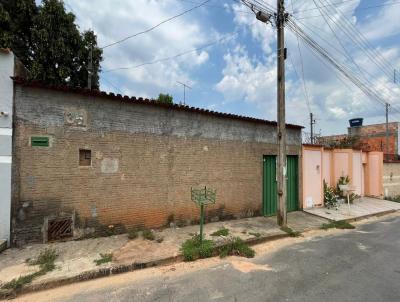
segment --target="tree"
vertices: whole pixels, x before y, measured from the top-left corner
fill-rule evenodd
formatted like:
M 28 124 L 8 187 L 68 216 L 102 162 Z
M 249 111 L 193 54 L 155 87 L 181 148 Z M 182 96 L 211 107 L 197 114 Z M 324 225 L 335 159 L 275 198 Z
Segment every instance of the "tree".
M 158 97 L 157 102 L 165 104 L 173 104 L 173 97 L 168 94 L 164 94 L 160 93 Z
M 0 0 L 0 23 L 1 27 L 0 40 L 0 47 L 11 48 L 16 55 L 17 55 L 24 65 L 29 66 L 32 62 L 32 44 L 33 46 L 31 30 L 34 26 L 34 20 L 38 12 L 36 5 L 34 0 Z
M 66 12 L 63 2 L 59 0 L 43 0 L 41 5 L 37 7 L 34 0 L 0 0 L 0 23 L 6 27 L 6 34 L 0 34 L 0 47 L 10 47 L 24 64 L 30 72 L 29 77 L 49 84 L 60 85 L 68 85 L 76 87 L 87 87 L 89 56 L 90 49 L 92 49 L 92 88 L 98 89 L 99 83 L 100 62 L 102 61 L 102 51 L 97 45 L 97 39 L 93 31 L 87 31 L 81 34 L 75 22 L 75 15 Z M 4 15 L 1 9 L 7 13 Z

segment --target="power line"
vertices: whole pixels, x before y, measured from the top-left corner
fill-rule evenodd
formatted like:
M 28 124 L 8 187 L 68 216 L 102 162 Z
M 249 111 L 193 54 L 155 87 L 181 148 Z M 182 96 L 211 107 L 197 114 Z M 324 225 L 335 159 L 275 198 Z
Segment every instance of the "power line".
M 395 1 L 397 2 L 385 3 L 377 5 L 368 6 L 362 7 L 357 7 L 356 10 L 366 10 L 381 7 L 385 6 L 396 5 L 400 4 L 400 1 Z M 322 17 L 321 13 L 320 15 L 316 15 L 304 16 L 300 18 L 298 18 L 298 20 L 311 18 Z M 304 12 L 314 10 L 316 10 L 316 8 L 309 8 L 311 9 L 300 10 L 302 11 L 293 12 L 294 15 Z M 347 13 L 355 11 L 353 10 L 347 10 L 349 11 L 344 11 L 344 13 Z M 328 5 L 326 6 L 322 6 L 325 7 L 331 7 L 335 5 Z M 355 0 L 350 0 L 353 1 Z
M 304 72 L 304 68 L 303 59 L 301 51 L 299 41 L 299 39 L 296 35 L 297 44 L 301 65 L 301 70 L 303 87 L 307 104 L 308 109 L 310 114 L 311 114 L 311 107 L 310 102 L 309 95 L 306 84 L 305 79 Z M 291 0 L 291 5 L 293 10 L 293 0 Z
M 227 35 L 217 40 L 210 43 L 204 45 L 200 47 L 185 51 L 169 57 L 162 58 L 132 66 L 122 67 L 115 68 L 104 71 L 104 73 L 120 70 L 134 69 L 137 68 L 147 65 L 151 65 L 162 62 L 178 58 L 187 54 L 199 51 L 212 46 L 221 42 L 237 34 L 236 32 Z
M 208 7 L 213 7 L 222 10 L 227 11 L 227 7 L 226 7 L 222 5 L 210 4 L 209 4 L 204 5 Z M 191 0 L 178 0 L 180 1 L 192 4 L 200 4 L 200 2 L 196 2 Z M 235 10 L 235 13 L 252 14 L 252 12 L 248 11 Z
M 207 4 L 207 3 L 211 1 L 212 0 L 207 0 L 195 6 L 178 14 L 171 17 L 162 21 L 159 23 L 145 30 L 126 37 L 122 39 L 99 48 L 104 49 L 110 47 L 123 42 L 134 37 L 147 33 L 170 21 L 171 21 L 184 15 Z

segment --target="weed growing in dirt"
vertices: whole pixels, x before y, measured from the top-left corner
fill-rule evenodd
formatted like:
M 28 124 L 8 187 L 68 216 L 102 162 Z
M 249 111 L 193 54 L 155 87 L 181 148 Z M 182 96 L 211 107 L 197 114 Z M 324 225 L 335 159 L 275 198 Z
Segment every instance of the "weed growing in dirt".
M 223 258 L 229 255 L 239 256 L 243 257 L 252 258 L 255 256 L 255 251 L 246 244 L 243 240 L 238 237 L 231 237 L 223 246 L 219 248 L 219 254 L 221 258 Z
M 287 227 L 282 227 L 281 230 L 285 232 L 291 236 L 292 237 L 300 237 L 301 235 L 301 233 L 297 231 L 295 231 L 289 227 L 285 226 Z
M 128 238 L 132 240 L 137 238 L 138 236 L 138 230 L 136 228 L 132 228 L 128 230 Z
M 155 240 L 155 236 L 153 232 L 153 231 L 146 229 L 142 231 L 142 237 L 147 240 Z
M 335 222 L 326 223 L 321 226 L 321 229 L 327 230 L 331 228 L 344 229 L 355 229 L 355 226 L 351 224 L 346 221 L 333 221 Z
M 19 277 L 10 281 L 10 282 L 4 284 L 1 288 L 4 289 L 10 289 L 17 290 L 21 289 L 25 285 L 31 283 L 34 279 L 47 273 L 55 269 L 55 265 L 54 263 L 59 254 L 53 249 L 49 248 L 40 252 L 39 256 L 35 259 L 26 259 L 26 263 L 30 265 L 39 265 L 40 270 L 34 273 Z
M 200 236 L 195 234 L 192 238 L 187 240 L 182 244 L 181 249 L 183 256 L 185 261 L 193 261 L 197 259 L 207 258 L 212 256 L 214 251 L 215 243 L 211 240 L 204 240 L 200 241 Z
M 228 229 L 224 227 L 220 228 L 220 229 L 216 231 L 209 235 L 214 236 L 228 236 L 229 234 L 229 229 Z
M 97 259 L 93 261 L 96 263 L 97 267 L 98 266 L 102 264 L 107 263 L 112 261 L 113 254 L 112 253 L 108 253 L 104 254 L 100 253 L 100 259 Z
M 251 235 L 257 238 L 261 237 L 261 234 L 257 232 L 258 233 L 250 232 L 249 231 L 249 235 Z

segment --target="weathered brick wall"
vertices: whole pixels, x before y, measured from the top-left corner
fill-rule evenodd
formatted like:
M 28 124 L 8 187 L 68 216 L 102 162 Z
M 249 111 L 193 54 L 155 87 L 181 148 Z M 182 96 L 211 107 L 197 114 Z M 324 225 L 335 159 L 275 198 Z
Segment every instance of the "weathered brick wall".
M 275 126 L 141 104 L 133 104 L 107 99 L 16 85 L 15 96 L 16 113 L 14 142 L 13 233 L 15 243 L 43 240 L 44 218 L 75 213 L 77 230 L 84 230 L 90 227 L 113 225 L 160 227 L 166 224 L 169 215 L 174 214 L 174 218 L 189 221 L 197 219 L 199 211 L 190 200 L 190 187 L 207 185 L 217 190 L 217 205 L 208 208 L 208 215 L 231 217 L 258 213 L 262 205 L 262 162 L 264 154 L 276 154 L 276 133 Z M 288 129 L 288 149 L 290 154 L 299 154 L 301 139 L 300 129 Z M 30 136 L 50 136 L 50 148 L 30 147 Z M 79 152 L 80 148 L 92 150 L 92 165 L 88 167 L 79 167 Z M 82 122 L 75 118 L 82 117 Z
M 383 178 L 384 194 L 385 196 L 394 197 L 400 195 L 400 162 L 390 163 L 384 162 L 383 167 Z

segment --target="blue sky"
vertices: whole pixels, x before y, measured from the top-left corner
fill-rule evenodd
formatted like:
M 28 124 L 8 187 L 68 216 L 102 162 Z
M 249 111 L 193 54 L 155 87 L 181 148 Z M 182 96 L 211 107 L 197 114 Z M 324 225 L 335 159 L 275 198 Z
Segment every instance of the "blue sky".
M 172 94 L 176 102 L 183 101 L 183 88 L 176 81 L 185 82 L 193 88 L 187 91 L 187 105 L 272 120 L 276 120 L 276 36 L 273 28 L 257 21 L 249 9 L 233 0 L 211 0 L 207 5 L 161 26 L 150 32 L 133 38 L 104 50 L 103 72 L 101 76 L 101 89 L 133 96 L 155 98 L 160 92 Z M 400 68 L 400 1 L 394 0 L 381 1 L 375 0 L 293 0 L 293 7 L 290 1 L 285 1 L 287 9 L 302 28 L 320 44 L 333 54 L 336 60 L 345 64 L 389 102 L 400 108 L 400 85 L 394 85 L 391 76 L 393 68 Z M 307 126 L 310 109 L 317 118 L 316 130 L 324 134 L 345 133 L 349 118 L 364 117 L 367 124 L 384 122 L 384 107 L 375 100 L 370 99 L 348 80 L 339 80 L 335 70 L 324 64 L 300 41 L 301 60 L 296 38 L 288 29 L 286 39 L 288 49 L 286 89 L 288 122 Z M 170 17 L 197 5 L 202 0 L 119 0 L 113 1 L 97 0 L 95 9 L 92 1 L 65 0 L 66 9 L 73 12 L 77 17 L 76 21 L 81 30 L 92 28 L 98 36 L 98 44 L 102 46 L 144 30 Z M 226 36 L 227 38 L 212 46 L 171 60 L 138 68 L 106 72 L 110 69 L 132 66 L 175 55 L 219 40 Z M 375 53 L 372 59 L 363 48 L 357 47 L 357 38 L 368 40 L 369 49 Z M 309 107 L 306 100 L 304 85 L 301 79 L 301 61 L 303 65 L 306 90 L 308 94 Z M 390 120 L 398 120 L 399 114 L 394 110 Z M 276 1 L 264 0 L 269 6 L 276 7 Z M 373 59 L 378 59 L 382 64 L 374 64 Z M 344 48 L 350 56 L 343 56 Z M 362 33 L 362 38 L 353 29 Z M 359 67 L 353 64 L 353 59 Z

